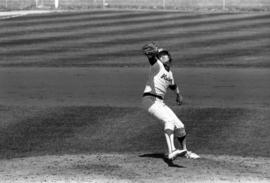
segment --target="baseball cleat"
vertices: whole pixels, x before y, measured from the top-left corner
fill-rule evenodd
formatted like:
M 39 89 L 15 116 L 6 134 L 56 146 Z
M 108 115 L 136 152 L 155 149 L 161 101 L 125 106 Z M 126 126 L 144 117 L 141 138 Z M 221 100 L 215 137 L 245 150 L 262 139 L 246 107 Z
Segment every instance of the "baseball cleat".
M 179 156 L 186 154 L 187 151 L 185 150 L 179 150 L 177 149 L 175 150 L 171 153 L 168 154 L 168 159 L 170 160 L 174 160 Z
M 190 151 L 186 151 L 185 157 L 189 159 L 198 159 L 201 157 L 195 153 L 194 153 Z

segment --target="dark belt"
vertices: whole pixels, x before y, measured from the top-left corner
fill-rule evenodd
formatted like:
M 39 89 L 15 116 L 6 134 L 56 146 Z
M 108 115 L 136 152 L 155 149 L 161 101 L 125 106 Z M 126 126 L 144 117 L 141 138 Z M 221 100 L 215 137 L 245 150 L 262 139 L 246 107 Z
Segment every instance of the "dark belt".
M 149 93 L 143 93 L 143 97 L 146 96 L 152 96 L 160 99 L 163 100 L 163 97 L 155 94 Z

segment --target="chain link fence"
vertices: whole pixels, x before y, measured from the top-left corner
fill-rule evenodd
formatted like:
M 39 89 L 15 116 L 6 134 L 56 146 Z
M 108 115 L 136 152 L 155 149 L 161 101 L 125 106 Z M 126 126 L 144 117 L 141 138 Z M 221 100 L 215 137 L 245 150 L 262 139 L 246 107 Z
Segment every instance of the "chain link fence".
M 270 10 L 270 0 L 150 0 L 89 0 L 0 0 L 0 9 L 5 10 L 33 9 L 78 9 L 101 8 L 132 8 L 141 9 L 145 8 L 160 9 L 222 9 L 230 9 L 235 8 L 266 10 Z

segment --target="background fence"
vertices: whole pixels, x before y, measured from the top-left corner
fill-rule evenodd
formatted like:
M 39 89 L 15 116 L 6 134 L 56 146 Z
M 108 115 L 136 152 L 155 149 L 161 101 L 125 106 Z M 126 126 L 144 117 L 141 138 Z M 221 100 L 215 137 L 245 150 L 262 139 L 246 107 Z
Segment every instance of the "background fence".
M 15 9 L 34 9 L 39 8 L 48 9 L 53 8 L 70 9 L 83 8 L 81 9 L 94 8 L 147 8 L 170 9 L 202 9 L 206 8 L 223 9 L 229 9 L 236 8 L 270 10 L 270 0 L 0 0 L 0 9 L 12 10 Z

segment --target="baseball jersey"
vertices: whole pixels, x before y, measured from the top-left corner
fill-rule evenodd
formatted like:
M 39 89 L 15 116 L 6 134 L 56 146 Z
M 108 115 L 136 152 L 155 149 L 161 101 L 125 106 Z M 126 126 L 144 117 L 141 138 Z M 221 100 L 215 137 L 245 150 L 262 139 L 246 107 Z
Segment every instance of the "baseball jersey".
M 155 64 L 151 65 L 149 73 L 148 78 L 144 91 L 144 93 L 150 93 L 161 96 L 163 99 L 165 95 L 168 87 L 169 87 L 169 85 L 175 85 L 173 75 L 171 71 L 167 71 L 161 61 L 157 60 Z

